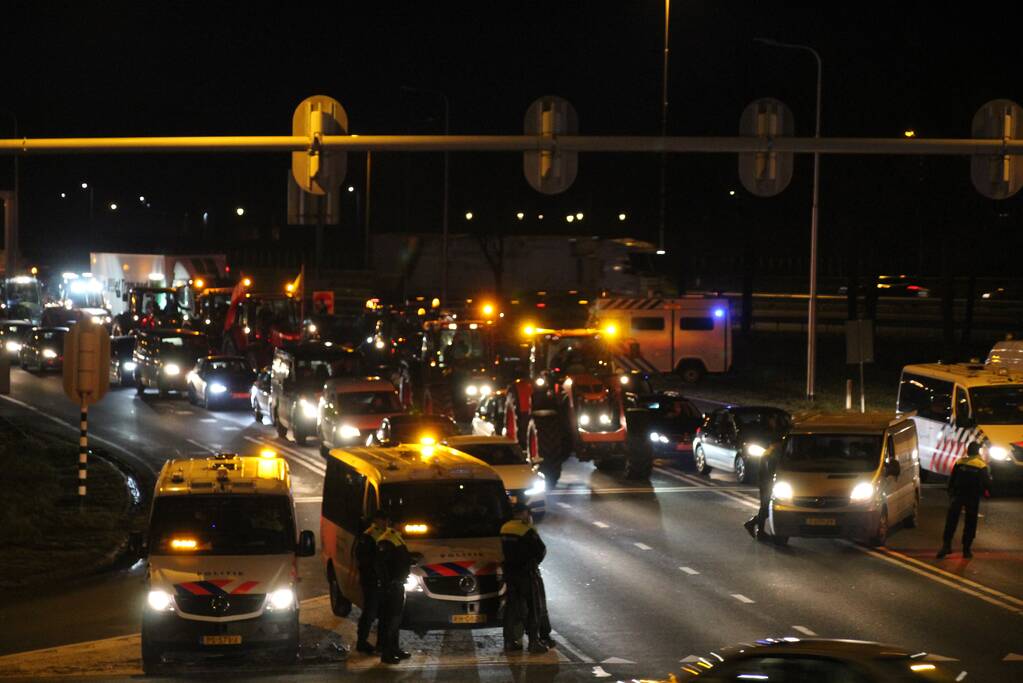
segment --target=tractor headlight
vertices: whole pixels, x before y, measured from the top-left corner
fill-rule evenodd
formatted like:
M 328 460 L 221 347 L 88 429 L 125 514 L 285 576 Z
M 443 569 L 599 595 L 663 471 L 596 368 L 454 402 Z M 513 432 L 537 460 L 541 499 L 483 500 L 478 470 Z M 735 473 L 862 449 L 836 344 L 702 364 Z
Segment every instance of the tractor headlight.
M 286 610 L 292 608 L 295 604 L 295 596 L 294 591 L 290 588 L 281 588 L 271 592 L 268 596 L 268 607 L 272 610 Z
M 176 376 L 180 374 L 180 368 L 177 364 L 169 363 L 164 366 L 163 370 L 166 375 L 171 376 Z
M 481 396 L 486 396 L 492 393 L 492 387 L 486 384 L 481 384 L 479 387 L 479 392 Z
M 305 418 L 314 419 L 318 417 L 318 411 L 316 405 L 304 398 L 299 399 L 299 405 Z
M 210 392 L 214 394 L 219 394 L 223 393 L 227 391 L 227 387 L 220 383 L 212 383 L 209 388 Z
M 172 598 L 170 594 L 162 590 L 152 590 L 148 592 L 147 601 L 149 608 L 155 611 L 170 611 L 172 608 Z
M 610 414 L 602 413 L 599 417 L 599 421 L 601 425 L 610 425 L 612 420 Z
M 121 364 L 121 369 L 128 372 L 132 372 L 136 369 L 137 365 L 134 361 L 126 361 Z
M 5 347 L 8 352 L 15 353 L 19 352 L 22 348 L 22 344 L 16 341 L 6 341 Z
M 854 487 L 850 495 L 850 501 L 863 502 L 869 500 L 874 496 L 875 490 L 873 484 L 866 482 L 861 482 Z
M 579 415 L 578 421 L 580 425 L 585 426 L 589 425 L 591 420 L 590 416 L 585 413 Z

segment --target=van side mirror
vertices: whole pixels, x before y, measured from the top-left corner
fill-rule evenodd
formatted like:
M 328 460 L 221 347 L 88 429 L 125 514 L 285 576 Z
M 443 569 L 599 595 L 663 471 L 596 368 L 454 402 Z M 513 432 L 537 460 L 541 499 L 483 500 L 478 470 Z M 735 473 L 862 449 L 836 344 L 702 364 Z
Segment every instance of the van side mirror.
M 296 554 L 300 557 L 309 557 L 315 555 L 315 536 L 313 532 L 309 530 L 303 530 L 300 534 Z
M 891 457 L 886 461 L 885 468 L 885 472 L 886 476 L 898 477 L 901 473 L 901 467 L 897 459 Z

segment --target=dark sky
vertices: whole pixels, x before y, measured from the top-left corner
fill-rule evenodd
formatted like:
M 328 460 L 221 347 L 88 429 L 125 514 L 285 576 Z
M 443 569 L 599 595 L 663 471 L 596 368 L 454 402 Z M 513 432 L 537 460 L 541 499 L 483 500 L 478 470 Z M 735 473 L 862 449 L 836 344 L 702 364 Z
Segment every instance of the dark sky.
M 330 94 L 346 106 L 353 133 L 440 133 L 442 104 L 438 96 L 403 93 L 401 85 L 440 90 L 450 98 L 453 133 L 519 133 L 525 108 L 539 95 L 559 94 L 575 104 L 583 133 L 656 134 L 659 126 L 663 2 L 649 0 L 621 2 L 424 2 L 206 3 L 6 2 L 0 30 L 0 109 L 16 111 L 21 133 L 30 137 L 288 133 L 293 108 L 308 94 Z M 794 110 L 797 134 L 812 134 L 815 65 L 809 54 L 759 47 L 752 38 L 762 36 L 816 46 L 824 61 L 823 134 L 846 136 L 896 136 L 911 127 L 921 136 L 966 137 L 975 109 L 996 96 L 1022 101 L 1018 39 L 1010 29 L 1011 3 L 947 10 L 932 3 L 672 2 L 669 134 L 734 136 L 743 107 L 758 96 L 777 96 Z M 233 206 L 245 206 L 248 224 L 279 224 L 284 221 L 287 155 L 71 156 L 26 159 L 21 165 L 25 246 L 84 245 L 89 205 L 77 185 L 86 179 L 95 187 L 96 242 L 110 249 L 125 240 L 153 248 L 194 248 L 178 227 L 208 211 L 213 226 L 234 227 Z M 822 249 L 841 250 L 846 241 L 898 229 L 918 244 L 938 221 L 942 230 L 1018 230 L 1014 199 L 996 206 L 973 192 L 965 159 L 824 158 L 822 166 Z M 578 210 L 587 213 L 584 232 L 628 232 L 648 239 L 656 234 L 658 170 L 656 157 L 634 155 L 582 155 L 577 183 L 557 198 L 538 195 L 524 181 L 518 154 L 458 154 L 452 158 L 452 229 L 464 229 L 464 211 L 473 210 L 476 230 L 511 230 L 517 209 L 552 219 Z M 711 245 L 741 224 L 757 233 L 792 237 L 794 250 L 803 251 L 811 175 L 808 157 L 797 158 L 795 180 L 786 192 L 772 200 L 750 197 L 740 186 L 731 155 L 673 157 L 669 170 L 669 229 L 674 244 Z M 373 230 L 439 230 L 441 156 L 405 154 L 374 158 Z M 364 158 L 351 154 L 348 183 L 362 187 Z M 133 209 L 113 216 L 106 208 L 112 200 Z M 989 224 L 992 216 L 1008 212 L 1009 226 Z M 615 223 L 619 210 L 629 213 L 628 229 Z M 10 133 L 10 121 L 0 111 L 0 131 Z M 140 194 L 153 205 L 144 213 L 137 207 Z M 345 220 L 354 221 L 358 207 L 348 206 Z

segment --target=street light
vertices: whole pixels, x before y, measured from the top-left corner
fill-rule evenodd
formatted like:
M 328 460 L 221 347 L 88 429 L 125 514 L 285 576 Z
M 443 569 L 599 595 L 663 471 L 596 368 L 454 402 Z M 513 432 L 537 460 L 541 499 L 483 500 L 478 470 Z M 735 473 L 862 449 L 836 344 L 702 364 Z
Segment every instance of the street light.
M 117 203 L 112 202 L 109 206 L 110 210 L 115 211 L 119 208 L 118 207 Z
M 815 398 L 816 323 L 817 293 L 818 212 L 819 196 L 819 152 L 814 152 L 811 222 L 810 273 L 808 312 L 807 368 L 806 397 L 812 402 Z M 756 42 L 772 47 L 809 52 L 815 57 L 817 69 L 816 76 L 816 90 L 815 139 L 820 138 L 821 119 L 822 61 L 818 51 L 807 45 L 786 43 L 764 38 L 754 38 Z
M 235 211 L 236 215 L 240 217 L 244 215 L 245 211 L 246 210 L 242 207 L 237 207 Z
M 465 213 L 465 219 L 470 222 L 473 218 L 473 213 L 470 211 Z
M 517 212 L 516 217 L 520 221 L 524 219 L 524 212 Z
M 619 213 L 618 216 L 618 220 L 621 221 L 625 221 L 627 217 L 625 213 Z

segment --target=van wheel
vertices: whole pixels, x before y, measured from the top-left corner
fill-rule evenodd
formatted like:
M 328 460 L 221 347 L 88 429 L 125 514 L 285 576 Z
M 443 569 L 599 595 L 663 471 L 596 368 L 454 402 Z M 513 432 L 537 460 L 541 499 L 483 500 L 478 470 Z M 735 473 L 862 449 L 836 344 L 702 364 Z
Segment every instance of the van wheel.
M 347 617 L 351 611 L 352 605 L 351 601 L 347 600 L 342 593 L 334 572 L 333 565 L 328 570 L 328 584 L 331 609 L 334 615 L 341 617 Z
M 882 508 L 879 518 L 878 526 L 875 535 L 869 539 L 869 545 L 874 546 L 882 546 L 886 544 L 889 529 L 888 522 L 888 515 L 887 508 Z
M 163 670 L 163 654 L 161 650 L 149 644 L 144 637 L 141 645 L 142 663 L 143 673 L 146 675 L 157 675 Z
M 735 456 L 735 481 L 739 484 L 749 484 L 749 468 L 746 464 L 746 458 L 741 455 Z
M 279 421 L 279 416 L 275 410 L 272 421 L 276 428 L 277 433 L 278 437 L 282 439 L 286 439 L 287 433 L 287 428 Z
M 697 383 L 703 378 L 705 371 L 703 364 L 700 361 L 691 360 L 681 362 L 676 369 L 676 373 L 686 384 L 693 384 Z
M 707 464 L 705 454 L 702 446 L 698 446 L 694 452 L 694 462 L 696 470 L 700 474 L 707 475 L 712 470 Z
M 915 495 L 914 504 L 908 516 L 903 520 L 903 527 L 909 529 L 916 528 L 918 524 L 919 504 L 920 496 L 918 491 Z

